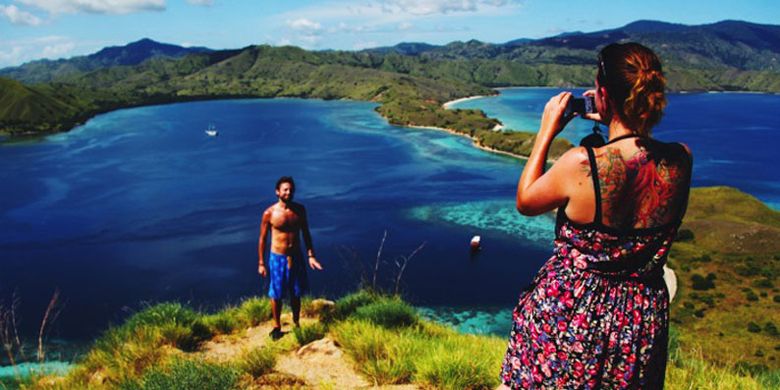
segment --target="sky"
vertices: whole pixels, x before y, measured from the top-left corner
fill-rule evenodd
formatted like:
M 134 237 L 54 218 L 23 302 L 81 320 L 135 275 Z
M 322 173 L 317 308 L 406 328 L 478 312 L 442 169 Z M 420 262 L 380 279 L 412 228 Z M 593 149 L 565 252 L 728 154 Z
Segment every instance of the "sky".
M 646 19 L 693 25 L 733 19 L 765 24 L 780 24 L 780 7 L 775 0 L 718 1 L 710 0 L 658 0 L 651 2 L 625 1 L 503 0 L 284 0 L 0 0 L 0 68 L 43 58 L 54 59 L 89 54 L 108 46 L 119 46 L 144 38 L 185 46 L 203 46 L 215 49 L 239 48 L 254 44 L 293 45 L 313 50 L 330 49 L 350 50 L 393 45 L 402 42 L 422 42 L 438 44 L 475 39 L 493 43 L 500 43 L 519 38 L 539 38 L 575 31 L 589 32 L 619 27 L 637 20 Z

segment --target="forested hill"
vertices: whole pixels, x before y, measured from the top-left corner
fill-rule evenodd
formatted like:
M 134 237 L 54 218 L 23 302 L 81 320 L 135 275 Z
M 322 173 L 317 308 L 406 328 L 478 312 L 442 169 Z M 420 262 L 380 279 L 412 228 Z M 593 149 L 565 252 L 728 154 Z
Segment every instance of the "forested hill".
M 189 54 L 210 52 L 210 49 L 200 47 L 186 48 L 174 45 L 161 43 L 146 38 L 123 46 L 117 46 L 107 47 L 93 54 L 65 59 L 52 60 L 44 59 L 29 62 L 17 67 L 11 67 L 0 69 L 0 77 L 12 78 L 25 83 L 42 83 L 66 78 L 103 68 L 121 65 L 136 65 L 154 57 L 180 58 Z
M 493 128 L 498 122 L 472 110 L 443 110 L 440 105 L 445 101 L 469 95 L 493 93 L 489 88 L 499 86 L 585 86 L 593 84 L 597 49 L 610 42 L 628 40 L 643 42 L 657 50 L 665 63 L 671 90 L 746 90 L 780 92 L 780 72 L 776 63 L 780 57 L 780 27 L 729 21 L 700 26 L 687 26 L 641 20 L 620 28 L 591 33 L 569 33 L 538 40 L 521 39 L 501 44 L 493 44 L 471 41 L 438 46 L 421 43 L 405 43 L 393 47 L 358 51 L 309 51 L 294 47 L 250 46 L 242 49 L 213 51 L 205 48 L 183 48 L 159 43 L 146 39 L 121 47 L 106 48 L 92 55 L 54 61 L 43 60 L 0 70 L 0 76 L 17 79 L 25 85 L 8 80 L 2 81 L 4 109 L 0 111 L 0 133 L 25 134 L 66 130 L 95 114 L 123 107 L 179 101 L 235 97 L 308 97 L 329 99 L 344 98 L 375 101 L 382 104 L 377 110 L 395 124 L 445 127 L 468 135 L 484 143 L 495 134 L 476 134 Z

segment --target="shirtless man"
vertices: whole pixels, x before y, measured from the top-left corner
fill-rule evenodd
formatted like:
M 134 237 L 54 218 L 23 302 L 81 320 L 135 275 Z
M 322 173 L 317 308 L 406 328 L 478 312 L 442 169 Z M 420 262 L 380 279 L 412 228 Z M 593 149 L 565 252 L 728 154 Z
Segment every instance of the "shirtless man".
M 259 263 L 258 272 L 263 277 L 270 275 L 270 282 L 268 294 L 272 301 L 272 310 L 274 321 L 274 328 L 271 334 L 272 338 L 277 339 L 282 336 L 280 318 L 282 307 L 282 299 L 289 294 L 295 327 L 299 326 L 300 298 L 308 289 L 308 282 L 305 265 L 303 261 L 299 235 L 302 230 L 304 242 L 307 248 L 308 264 L 312 269 L 322 270 L 322 267 L 315 257 L 305 209 L 301 204 L 292 201 L 295 189 L 295 185 L 292 177 L 280 177 L 276 184 L 276 194 L 279 200 L 264 211 L 262 218 L 258 247 Z M 271 233 L 270 257 L 267 262 L 265 256 L 267 245 L 267 238 L 269 229 Z

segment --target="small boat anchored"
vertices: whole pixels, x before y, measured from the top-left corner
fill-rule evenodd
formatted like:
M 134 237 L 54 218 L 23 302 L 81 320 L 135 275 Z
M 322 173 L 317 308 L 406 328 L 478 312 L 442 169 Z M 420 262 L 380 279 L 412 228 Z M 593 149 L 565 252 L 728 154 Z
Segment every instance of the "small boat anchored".
M 209 136 L 213 137 L 218 135 L 218 132 L 216 128 L 213 124 L 210 124 L 206 130 L 205 129 L 205 133 Z
M 470 242 L 470 248 L 472 252 L 480 251 L 481 247 L 481 237 L 478 235 L 474 235 L 476 236 L 473 236 Z

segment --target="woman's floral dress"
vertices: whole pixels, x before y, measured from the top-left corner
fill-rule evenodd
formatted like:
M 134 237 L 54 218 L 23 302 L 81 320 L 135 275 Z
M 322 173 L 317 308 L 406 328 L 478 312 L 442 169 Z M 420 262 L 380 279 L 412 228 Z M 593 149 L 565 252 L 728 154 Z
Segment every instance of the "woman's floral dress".
M 513 314 L 513 324 L 500 378 L 503 383 L 513 388 L 562 388 L 571 389 L 662 388 L 667 357 L 669 300 L 668 292 L 662 277 L 667 255 L 680 223 L 680 218 L 663 226 L 644 229 L 618 230 L 601 224 L 601 203 L 598 178 L 593 174 L 597 201 L 595 222 L 580 225 L 568 219 L 563 207 L 559 208 L 553 256 L 545 263 L 529 287 L 522 293 Z M 588 149 L 592 172 L 597 172 L 593 151 Z

